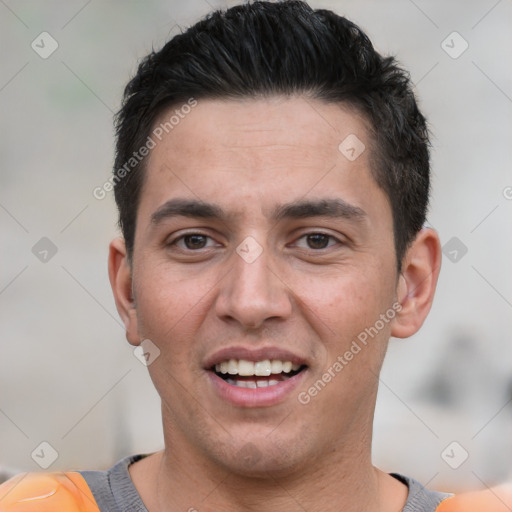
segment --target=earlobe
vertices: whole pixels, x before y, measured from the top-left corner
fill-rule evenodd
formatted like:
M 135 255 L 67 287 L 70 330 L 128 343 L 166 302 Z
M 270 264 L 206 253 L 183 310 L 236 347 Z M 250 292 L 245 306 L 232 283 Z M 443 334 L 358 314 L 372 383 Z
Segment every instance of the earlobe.
M 140 342 L 138 331 L 135 302 L 132 293 L 132 273 L 130 263 L 128 259 L 125 242 L 122 238 L 116 238 L 110 243 L 109 250 L 108 270 L 110 282 L 118 312 L 126 328 L 126 337 L 130 344 L 139 346 Z
M 418 331 L 429 313 L 433 300 L 441 264 L 441 249 L 438 235 L 432 228 L 424 228 L 418 234 L 408 250 L 403 260 L 402 270 L 398 280 L 396 296 L 401 308 L 393 321 L 391 335 L 400 338 L 406 338 Z

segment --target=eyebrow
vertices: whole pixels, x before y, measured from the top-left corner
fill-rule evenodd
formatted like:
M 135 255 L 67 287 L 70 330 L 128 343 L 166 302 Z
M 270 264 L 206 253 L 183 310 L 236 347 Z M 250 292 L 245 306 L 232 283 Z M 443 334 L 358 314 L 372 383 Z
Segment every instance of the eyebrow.
M 274 209 L 271 218 L 277 221 L 285 219 L 300 219 L 312 217 L 321 217 L 342 218 L 348 220 L 360 222 L 368 216 L 364 210 L 341 199 L 337 198 L 333 199 L 307 200 L 296 201 L 279 206 Z
M 158 224 L 166 219 L 180 216 L 194 218 L 216 219 L 225 220 L 227 216 L 219 206 L 201 201 L 185 199 L 173 199 L 168 201 L 158 208 L 151 216 L 151 222 L 154 224 Z
M 295 201 L 276 206 L 271 212 L 270 219 L 276 221 L 287 219 L 301 219 L 313 217 L 320 217 L 341 218 L 356 222 L 362 222 L 368 217 L 364 210 L 341 199 L 304 200 Z M 220 206 L 202 201 L 186 199 L 171 199 L 161 206 L 151 215 L 151 222 L 156 225 L 167 219 L 179 216 L 194 218 L 212 219 L 226 221 L 234 216 L 224 211 Z

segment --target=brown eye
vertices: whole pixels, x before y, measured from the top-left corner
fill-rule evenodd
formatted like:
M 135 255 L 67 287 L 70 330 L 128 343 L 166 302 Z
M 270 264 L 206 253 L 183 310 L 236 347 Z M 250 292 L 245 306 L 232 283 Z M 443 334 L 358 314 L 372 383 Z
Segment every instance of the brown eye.
M 320 233 L 315 233 L 313 234 L 307 235 L 307 243 L 309 248 L 314 249 L 323 249 L 328 247 L 329 241 L 332 237 L 328 235 Z
M 190 256 L 191 258 L 211 256 L 213 251 L 223 247 L 223 245 L 210 236 L 207 235 L 200 232 L 187 232 L 165 243 L 165 249 L 178 256 Z
M 182 238 L 186 248 L 191 250 L 204 248 L 206 245 L 208 237 L 203 235 L 197 234 L 190 235 L 186 235 Z
M 334 236 L 327 233 L 321 232 L 311 232 L 303 235 L 299 237 L 293 245 L 301 249 L 308 250 L 319 251 L 330 248 L 336 246 L 342 246 L 345 244 Z

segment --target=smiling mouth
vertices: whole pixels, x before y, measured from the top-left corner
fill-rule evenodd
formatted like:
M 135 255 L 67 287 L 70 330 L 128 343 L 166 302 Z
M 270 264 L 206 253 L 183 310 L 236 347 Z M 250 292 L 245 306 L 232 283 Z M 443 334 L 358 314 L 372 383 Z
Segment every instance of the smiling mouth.
M 227 383 L 234 386 L 242 388 L 254 389 L 274 386 L 293 377 L 306 369 L 306 365 L 301 365 L 295 364 L 290 361 L 276 360 L 264 360 L 255 362 L 242 359 L 229 359 L 213 366 L 211 369 L 217 376 L 221 378 Z

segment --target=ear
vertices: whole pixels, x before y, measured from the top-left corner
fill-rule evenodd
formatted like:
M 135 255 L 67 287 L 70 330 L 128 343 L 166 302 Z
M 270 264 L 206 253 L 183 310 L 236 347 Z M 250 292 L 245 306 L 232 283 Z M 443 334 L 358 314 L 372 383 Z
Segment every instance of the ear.
M 109 250 L 108 270 L 110 282 L 118 312 L 126 328 L 126 337 L 129 343 L 133 345 L 140 345 L 140 340 L 138 330 L 135 301 L 133 297 L 132 286 L 132 279 L 131 266 L 127 254 L 125 242 L 122 238 L 116 238 L 110 243 Z
M 400 338 L 407 338 L 418 331 L 429 313 L 433 300 L 441 264 L 441 248 L 439 238 L 436 232 L 430 228 L 423 228 L 418 234 L 403 258 L 402 268 L 397 287 L 397 300 L 401 306 L 394 319 L 391 330 L 391 335 Z

